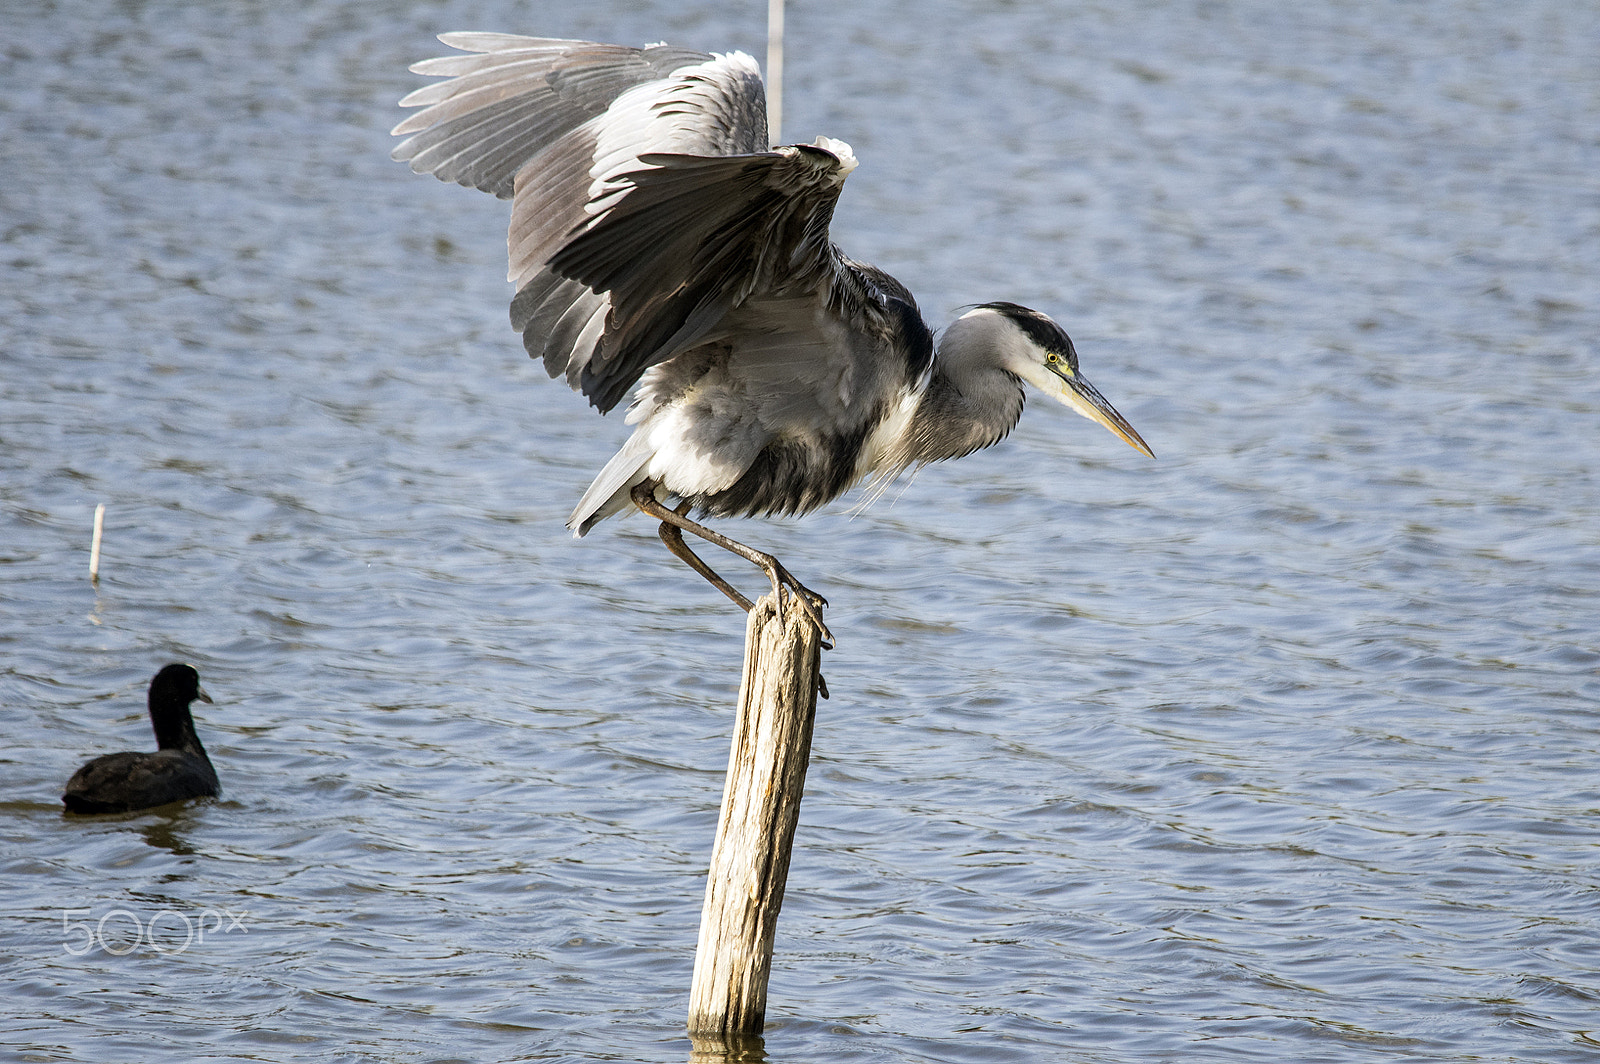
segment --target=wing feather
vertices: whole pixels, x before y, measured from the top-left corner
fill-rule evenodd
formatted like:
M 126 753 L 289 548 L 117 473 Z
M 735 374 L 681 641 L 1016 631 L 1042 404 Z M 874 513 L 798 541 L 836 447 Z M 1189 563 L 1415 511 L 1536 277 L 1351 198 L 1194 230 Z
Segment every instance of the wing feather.
M 451 33 L 439 38 L 447 45 L 480 54 L 435 58 L 413 65 L 413 72 L 453 79 L 414 91 L 400 105 L 426 107 L 395 126 L 394 135 L 412 134 L 393 151 L 392 158 L 410 162 L 415 173 L 428 173 L 509 199 L 517 172 L 549 145 L 604 112 L 616 98 L 636 86 L 658 80 L 681 66 L 705 63 L 713 58 L 704 53 L 659 44 L 642 49 L 580 41 L 480 33 Z
M 407 138 L 393 152 L 413 169 L 514 199 L 508 242 L 508 277 L 518 286 L 510 313 L 528 351 L 604 411 L 614 407 L 647 369 L 712 336 L 730 310 L 751 299 L 782 298 L 797 290 L 824 297 L 841 264 L 827 233 L 840 187 L 856 161 L 842 142 L 767 150 L 764 92 L 756 62 L 742 53 L 713 55 L 662 45 L 637 48 L 555 39 L 464 32 L 440 40 L 468 54 L 424 60 L 413 71 L 450 80 L 411 92 L 401 104 L 423 108 L 394 128 Z
M 647 167 L 625 175 L 623 192 L 605 212 L 595 217 L 550 260 L 549 269 L 609 295 L 611 306 L 606 332 L 582 376 L 583 391 L 602 409 L 610 409 L 647 369 L 704 340 L 729 310 L 755 295 L 778 296 L 791 291 L 820 292 L 838 273 L 838 255 L 827 239 L 828 223 L 849 165 L 833 152 L 809 146 L 792 146 L 765 153 L 720 157 L 649 154 L 640 159 Z

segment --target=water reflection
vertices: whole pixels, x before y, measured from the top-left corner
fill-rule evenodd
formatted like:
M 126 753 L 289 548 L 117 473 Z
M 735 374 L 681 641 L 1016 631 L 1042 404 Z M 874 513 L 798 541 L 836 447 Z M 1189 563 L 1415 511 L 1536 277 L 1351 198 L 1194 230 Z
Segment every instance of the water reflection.
M 175 856 L 186 857 L 196 856 L 197 852 L 188 839 L 194 827 L 193 821 L 186 815 L 173 816 L 159 816 L 154 821 L 139 828 L 140 833 L 148 845 L 168 852 Z
M 175 806 L 171 812 L 158 812 L 147 809 L 118 813 L 85 815 L 69 813 L 58 804 L 49 808 L 66 824 L 81 830 L 88 830 L 97 825 L 106 826 L 128 824 L 147 845 L 175 856 L 194 857 L 199 855 L 189 839 L 190 834 L 197 829 L 198 823 L 191 810 Z
M 688 1058 L 689 1064 L 734 1064 L 738 1062 L 761 1062 L 769 1060 L 764 1039 L 761 1035 L 731 1035 L 691 1035 L 692 1048 Z

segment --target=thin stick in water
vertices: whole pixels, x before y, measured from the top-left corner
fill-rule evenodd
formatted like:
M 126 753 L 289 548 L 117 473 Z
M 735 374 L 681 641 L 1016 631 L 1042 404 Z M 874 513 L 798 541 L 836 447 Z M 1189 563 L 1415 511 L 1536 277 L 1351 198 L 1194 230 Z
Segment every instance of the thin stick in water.
M 90 571 L 91 583 L 97 586 L 101 544 L 105 509 L 105 504 L 97 504 L 94 514 L 90 564 Z

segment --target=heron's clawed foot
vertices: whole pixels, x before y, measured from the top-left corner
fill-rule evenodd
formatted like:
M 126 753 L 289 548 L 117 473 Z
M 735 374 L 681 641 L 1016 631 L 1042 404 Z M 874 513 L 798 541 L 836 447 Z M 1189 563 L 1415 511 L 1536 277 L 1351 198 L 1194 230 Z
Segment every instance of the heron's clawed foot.
M 823 649 L 833 649 L 835 639 L 822 617 L 822 609 L 829 604 L 824 597 L 801 584 L 777 559 L 770 555 L 764 555 L 757 563 L 765 569 L 772 584 L 779 617 L 783 617 L 784 601 L 783 589 L 788 588 L 791 598 L 797 601 L 818 630 Z
M 828 604 L 826 599 L 803 585 L 772 555 L 763 555 L 765 562 L 758 561 L 766 571 L 773 584 L 774 598 L 780 622 L 783 616 L 783 587 L 789 590 L 791 599 L 798 600 L 819 633 L 821 649 L 833 650 L 835 641 L 831 632 L 822 618 L 821 611 Z M 817 675 L 818 692 L 821 698 L 829 699 L 829 691 L 824 678 L 819 671 Z

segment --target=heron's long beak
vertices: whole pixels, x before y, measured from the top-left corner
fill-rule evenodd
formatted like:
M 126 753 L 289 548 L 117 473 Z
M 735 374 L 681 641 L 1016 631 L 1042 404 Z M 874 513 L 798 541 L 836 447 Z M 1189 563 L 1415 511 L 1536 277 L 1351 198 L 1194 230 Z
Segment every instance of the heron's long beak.
M 1102 425 L 1140 452 L 1154 459 L 1154 453 L 1128 422 L 1098 391 L 1088 380 L 1075 372 L 1062 361 L 1048 363 L 1048 369 L 1063 382 L 1055 394 L 1061 402 L 1082 416 Z

